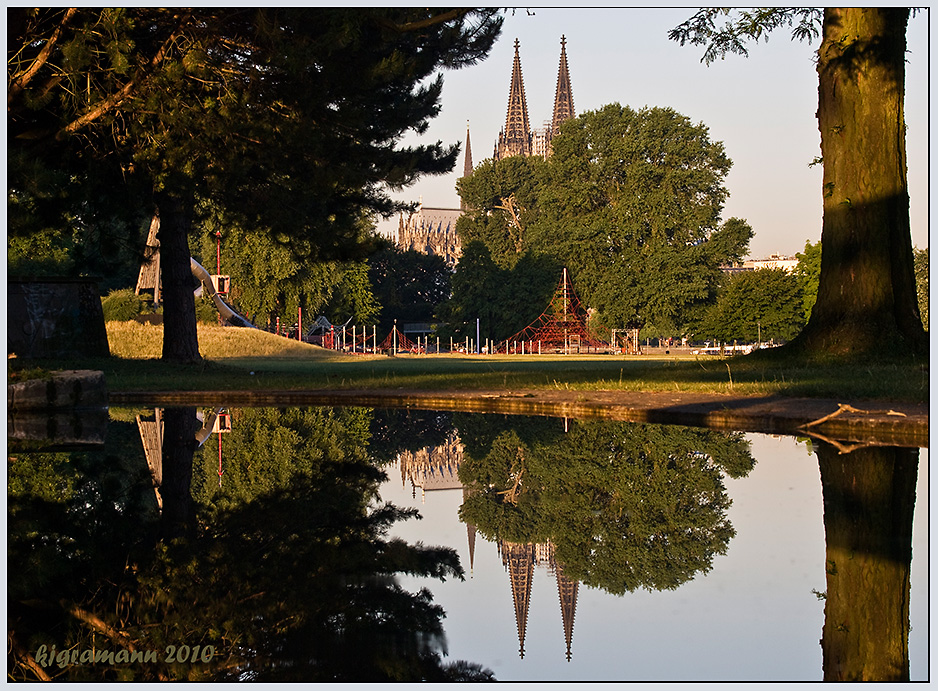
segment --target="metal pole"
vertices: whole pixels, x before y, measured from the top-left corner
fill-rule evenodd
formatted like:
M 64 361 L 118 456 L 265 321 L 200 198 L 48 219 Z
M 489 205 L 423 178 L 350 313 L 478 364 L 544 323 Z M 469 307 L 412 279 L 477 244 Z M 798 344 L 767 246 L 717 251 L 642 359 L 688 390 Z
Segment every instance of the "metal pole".
M 397 354 L 397 330 L 396 323 L 397 321 L 395 317 L 392 332 L 392 336 L 393 352 L 396 357 Z
M 480 320 L 481 319 L 477 318 L 476 323 L 476 347 L 475 349 L 478 354 L 480 348 Z
M 297 337 L 299 341 L 302 341 L 302 308 L 298 306 L 298 332 Z
M 377 346 L 376 333 L 377 335 L 376 329 L 376 325 L 373 325 L 373 353 L 377 354 Z

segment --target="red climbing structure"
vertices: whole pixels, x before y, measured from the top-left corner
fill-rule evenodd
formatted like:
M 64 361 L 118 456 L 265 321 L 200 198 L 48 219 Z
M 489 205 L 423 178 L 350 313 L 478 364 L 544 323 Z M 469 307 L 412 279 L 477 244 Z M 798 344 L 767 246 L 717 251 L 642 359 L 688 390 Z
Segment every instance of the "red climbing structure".
M 378 346 L 378 351 L 385 351 L 401 353 L 401 352 L 422 353 L 423 349 L 405 336 L 397 327 L 395 322 L 392 330 L 384 340 Z
M 499 351 L 512 353 L 519 352 L 535 353 L 544 351 L 579 352 L 581 348 L 607 348 L 609 345 L 591 335 L 586 324 L 587 316 L 574 291 L 566 268 L 564 268 L 561 280 L 547 308 L 541 316 L 524 329 L 498 346 Z

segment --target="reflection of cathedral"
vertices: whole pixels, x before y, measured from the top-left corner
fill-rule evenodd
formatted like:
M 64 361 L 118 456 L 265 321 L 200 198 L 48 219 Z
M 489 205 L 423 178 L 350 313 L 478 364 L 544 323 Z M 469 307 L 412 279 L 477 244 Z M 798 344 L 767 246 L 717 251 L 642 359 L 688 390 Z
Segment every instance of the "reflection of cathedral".
M 500 540 L 496 545 L 503 564 L 509 574 L 520 647 L 520 656 L 524 658 L 524 643 L 535 567 L 546 567 L 548 575 L 556 578 L 566 647 L 566 659 L 571 660 L 572 637 L 579 582 L 565 577 L 562 565 L 555 560 L 554 547 L 550 542 L 521 544 Z M 414 498 L 419 487 L 422 498 L 425 503 L 427 492 L 451 489 L 463 489 L 464 498 L 469 490 L 463 486 L 458 477 L 458 471 L 463 458 L 464 448 L 455 431 L 451 431 L 442 445 L 421 449 L 415 452 L 405 451 L 400 453 L 398 459 L 403 487 L 410 481 Z M 469 549 L 470 573 L 473 568 L 476 532 L 474 526 L 467 525 Z
M 463 486 L 458 477 L 458 470 L 463 457 L 463 446 L 455 431 L 451 431 L 442 445 L 424 448 L 414 452 L 404 451 L 399 454 L 398 460 L 403 487 L 409 479 L 414 498 L 418 487 L 421 491 L 424 502 L 428 491 L 454 489 L 462 489 Z
M 560 58 L 552 119 L 541 129 L 531 129 L 520 61 L 520 43 L 516 40 L 505 126 L 499 134 L 493 155 L 496 161 L 515 155 L 548 157 L 551 152 L 553 139 L 563 121 L 575 117 L 571 84 L 565 48 L 566 40 L 562 36 Z M 451 268 L 459 261 L 462 249 L 456 230 L 456 221 L 466 209 L 462 204 L 460 209 L 428 207 L 421 202 L 420 207 L 406 218 L 401 214 L 396 242 L 402 250 L 414 250 L 430 255 L 442 257 Z M 467 125 L 463 177 L 471 175 L 473 168 L 469 131 Z
M 547 567 L 548 575 L 556 576 L 566 647 L 566 659 L 571 660 L 572 636 L 579 583 L 564 576 L 562 565 L 555 561 L 553 545 L 549 542 L 535 544 L 531 543 L 523 544 L 504 541 L 498 541 L 498 550 L 510 578 L 520 647 L 520 657 L 524 658 L 524 645 L 535 566 Z

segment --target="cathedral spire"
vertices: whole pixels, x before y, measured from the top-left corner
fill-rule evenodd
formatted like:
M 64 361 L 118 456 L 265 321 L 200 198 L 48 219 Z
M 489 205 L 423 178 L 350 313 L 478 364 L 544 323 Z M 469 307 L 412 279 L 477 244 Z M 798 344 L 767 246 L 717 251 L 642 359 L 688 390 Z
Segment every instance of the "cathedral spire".
M 552 122 L 552 135 L 556 137 L 560 124 L 564 121 L 575 117 L 573 98 L 565 48 L 566 40 L 562 35 L 561 42 L 561 52 Z
M 507 113 L 505 127 L 499 137 L 497 149 L 497 158 L 500 159 L 515 155 L 527 156 L 532 154 L 531 139 L 531 129 L 529 121 L 519 52 L 520 42 L 516 39 L 514 45 L 515 49 Z
M 473 164 L 471 151 L 470 136 L 469 124 L 467 120 L 467 131 L 465 149 L 464 169 L 463 176 L 466 177 L 472 174 L 473 168 Z
M 467 130 L 465 148 L 464 168 L 463 177 L 468 177 L 472 174 L 473 168 L 470 139 L 469 124 L 467 120 Z M 460 210 L 464 212 L 467 210 L 465 202 L 460 196 Z

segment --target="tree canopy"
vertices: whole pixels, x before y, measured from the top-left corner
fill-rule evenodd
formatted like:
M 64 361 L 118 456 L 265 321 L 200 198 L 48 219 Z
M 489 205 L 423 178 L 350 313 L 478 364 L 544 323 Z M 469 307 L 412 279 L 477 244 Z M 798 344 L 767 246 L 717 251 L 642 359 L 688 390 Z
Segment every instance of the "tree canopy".
M 468 210 L 457 226 L 463 243 L 482 242 L 495 264 L 510 271 L 527 255 L 542 257 L 570 270 L 579 299 L 594 311 L 594 324 L 600 329 L 653 326 L 662 332 L 684 330 L 701 308 L 713 300 L 720 276 L 719 265 L 743 258 L 753 232 L 740 218 L 721 221 L 722 206 L 729 193 L 723 184 L 731 164 L 721 143 L 712 141 L 704 124 L 695 124 L 670 108 L 647 108 L 637 111 L 615 103 L 563 123 L 549 159 L 511 157 L 500 161 L 487 161 L 457 185 Z M 496 287 L 487 297 L 496 304 L 506 289 Z M 455 300 L 462 298 L 454 282 Z
M 64 217 L 94 196 L 89 189 L 131 209 L 158 210 L 165 305 L 164 359 L 198 360 L 187 238 L 195 218 L 197 198 L 207 199 L 239 220 L 246 229 L 261 229 L 304 261 L 350 257 L 365 248 L 361 220 L 366 213 L 389 214 L 402 208 L 387 191 L 408 185 L 422 175 L 446 172 L 454 166 L 459 146 L 437 144 L 403 147 L 399 141 L 407 131 L 423 132 L 440 109 L 441 69 L 464 67 L 484 58 L 500 31 L 502 19 L 498 10 L 424 10 L 417 8 L 219 8 L 195 10 L 152 8 L 10 9 L 8 46 L 10 186 L 24 208 L 56 201 Z M 74 179 L 83 184 L 62 186 L 62 181 Z

